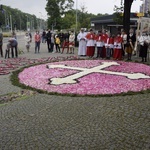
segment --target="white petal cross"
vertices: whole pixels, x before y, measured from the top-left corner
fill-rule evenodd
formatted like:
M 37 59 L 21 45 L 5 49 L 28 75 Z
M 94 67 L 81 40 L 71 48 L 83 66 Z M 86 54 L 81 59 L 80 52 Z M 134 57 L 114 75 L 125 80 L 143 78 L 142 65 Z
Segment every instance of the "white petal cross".
M 136 79 L 146 78 L 150 78 L 150 76 L 144 75 L 146 74 L 138 73 L 131 73 L 133 74 L 128 73 L 116 72 L 111 71 L 103 70 L 102 69 L 109 67 L 113 65 L 121 65 L 116 62 L 103 62 L 102 65 L 97 66 L 89 69 L 88 68 L 72 67 L 64 65 L 50 65 L 46 66 L 50 69 L 55 68 L 61 68 L 77 70 L 81 71 L 72 75 L 66 76 L 68 77 L 58 78 L 51 78 L 50 80 L 52 85 L 53 84 L 57 85 L 64 84 L 70 84 L 77 83 L 77 79 L 78 79 L 86 75 L 93 73 L 97 73 L 108 74 L 115 75 L 124 76 L 128 78 L 133 80 Z

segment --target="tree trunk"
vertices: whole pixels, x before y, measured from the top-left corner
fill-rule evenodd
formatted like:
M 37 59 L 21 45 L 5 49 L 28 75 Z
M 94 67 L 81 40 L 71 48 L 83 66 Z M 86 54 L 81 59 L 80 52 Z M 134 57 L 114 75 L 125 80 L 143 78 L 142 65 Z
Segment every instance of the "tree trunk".
M 124 9 L 123 22 L 123 27 L 126 33 L 128 34 L 129 33 L 130 25 L 130 18 L 131 6 L 133 2 L 133 0 L 124 0 Z

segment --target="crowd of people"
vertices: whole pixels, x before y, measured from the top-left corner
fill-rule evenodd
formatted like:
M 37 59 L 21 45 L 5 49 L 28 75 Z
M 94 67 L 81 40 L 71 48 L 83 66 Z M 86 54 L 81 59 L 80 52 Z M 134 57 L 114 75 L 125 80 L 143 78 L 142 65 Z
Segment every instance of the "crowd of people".
M 122 30 L 115 35 L 112 34 L 106 30 L 99 30 L 98 32 L 94 32 L 91 28 L 89 31 L 90 32 L 84 32 L 84 29 L 81 29 L 80 33 L 78 34 L 77 38 L 79 41 L 78 55 L 83 56 L 94 57 L 95 53 L 96 54 L 96 58 L 106 59 L 121 60 L 125 59 L 127 57 L 126 61 L 132 61 L 132 55 L 136 55 L 137 52 L 142 59 L 141 60 L 141 62 L 146 62 L 147 60 L 148 49 L 150 41 L 150 37 L 147 33 L 143 32 L 142 32 L 141 36 L 140 34 L 136 35 L 135 31 L 131 28 L 129 32 L 129 34 L 126 34 L 124 30 Z
M 52 32 L 50 29 L 46 31 L 44 30 L 40 35 L 39 31 L 36 31 L 35 36 L 34 34 L 35 48 L 35 53 L 39 53 L 40 49 L 40 45 L 41 41 L 43 43 L 47 43 L 47 48 L 49 53 L 55 52 L 58 53 L 63 53 L 65 48 L 67 48 L 67 53 L 74 53 L 75 43 L 75 35 L 73 31 L 67 32 L 68 33 L 64 33 L 61 31 L 60 33 L 56 33 Z
M 58 33 L 53 33 L 50 29 L 46 31 L 44 29 L 41 34 L 38 30 L 35 33 L 33 37 L 30 32 L 26 32 L 24 37 L 26 50 L 29 52 L 31 43 L 33 40 L 35 43 L 35 53 L 39 53 L 40 51 L 40 46 L 41 42 L 43 43 L 47 43 L 47 49 L 49 53 L 64 53 L 64 50 L 67 49 L 66 53 L 69 54 L 74 54 L 75 47 L 76 45 L 76 41 L 78 41 L 78 55 L 82 57 L 84 56 L 90 57 L 90 58 L 94 57 L 98 59 L 104 59 L 123 60 L 127 55 L 127 61 L 131 61 L 132 59 L 132 55 L 136 55 L 136 49 L 138 49 L 139 55 L 142 58 L 141 61 L 146 63 L 147 59 L 148 48 L 150 41 L 150 37 L 147 33 L 143 32 L 140 36 L 140 33 L 137 37 L 136 34 L 134 30 L 130 29 L 128 36 L 123 29 L 115 35 L 111 34 L 109 31 L 105 30 L 100 30 L 96 32 L 91 29 L 89 31 L 85 31 L 84 28 L 81 28 L 80 32 L 77 34 L 74 33 L 74 31 L 63 33 L 62 30 Z M 11 56 L 14 57 L 18 57 L 18 44 L 16 35 L 14 31 L 13 30 L 12 35 L 12 36 L 8 41 L 6 50 L 5 57 L 10 57 L 10 49 L 11 51 Z M 2 43 L 3 37 L 1 32 L 0 35 L 0 52 L 2 58 L 3 56 Z M 14 48 L 15 50 L 15 55 L 14 52 Z

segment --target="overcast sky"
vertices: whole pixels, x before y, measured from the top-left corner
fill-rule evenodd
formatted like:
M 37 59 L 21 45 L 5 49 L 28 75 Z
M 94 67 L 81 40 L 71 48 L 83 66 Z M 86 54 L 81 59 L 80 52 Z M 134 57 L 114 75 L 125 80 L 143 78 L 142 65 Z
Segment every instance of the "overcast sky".
M 45 10 L 45 8 L 47 1 L 45 0 L 0 0 L 0 4 L 7 5 L 5 6 L 10 6 L 12 8 L 16 8 L 24 12 L 31 14 L 35 14 L 37 17 L 41 17 L 46 19 L 47 14 Z M 113 11 L 114 5 L 120 6 L 119 5 L 121 0 L 74 0 L 75 2 L 74 8 L 78 7 L 77 8 L 79 9 L 84 5 L 86 9 L 87 12 L 88 10 L 88 13 L 98 14 L 99 13 L 104 14 L 106 13 L 111 14 L 115 11 Z M 137 0 L 133 2 L 132 8 L 132 12 L 137 12 L 139 11 L 139 7 L 142 2 L 140 1 L 142 0 Z M 77 1 L 77 6 L 76 4 Z

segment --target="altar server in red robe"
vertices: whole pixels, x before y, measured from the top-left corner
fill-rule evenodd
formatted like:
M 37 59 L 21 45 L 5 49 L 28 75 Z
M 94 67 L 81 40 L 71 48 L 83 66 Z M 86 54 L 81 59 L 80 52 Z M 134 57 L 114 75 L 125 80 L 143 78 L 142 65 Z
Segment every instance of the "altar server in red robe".
M 115 36 L 114 43 L 114 52 L 113 56 L 114 60 L 121 60 L 122 58 L 122 44 L 123 40 L 121 36 L 121 33 L 119 33 L 118 33 L 116 38 Z
M 109 33 L 107 39 L 106 44 L 105 42 L 106 54 L 106 58 L 109 59 L 110 59 L 112 51 L 113 51 L 114 45 L 114 40 L 113 36 Z
M 105 58 L 106 56 L 106 50 L 105 45 L 107 41 L 108 35 L 106 31 L 108 30 L 103 30 L 102 36 L 104 40 L 104 44 L 102 52 L 102 58 Z
M 102 35 L 102 31 L 98 31 L 98 35 L 97 33 L 95 40 L 96 40 L 97 54 L 97 57 L 95 58 L 99 58 L 102 57 L 102 52 L 104 44 L 104 39 Z
M 86 55 L 90 57 L 93 57 L 95 52 L 95 43 L 96 45 L 95 41 L 95 37 L 96 37 L 93 31 L 93 29 L 90 29 L 90 31 L 86 36 L 87 43 L 86 47 L 87 45 L 87 50 Z

